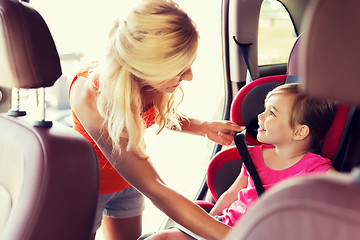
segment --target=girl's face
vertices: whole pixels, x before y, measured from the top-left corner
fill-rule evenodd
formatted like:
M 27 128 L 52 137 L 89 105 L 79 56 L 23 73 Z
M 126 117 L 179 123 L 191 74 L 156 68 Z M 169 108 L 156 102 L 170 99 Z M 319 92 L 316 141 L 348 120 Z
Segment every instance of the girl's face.
M 258 115 L 258 121 L 259 127 L 258 131 L 257 138 L 260 142 L 267 144 L 277 145 L 277 146 L 285 144 L 292 140 L 293 132 L 289 122 L 290 118 L 290 113 L 292 105 L 293 105 L 294 97 L 289 94 L 279 94 L 275 94 L 269 97 L 269 98 L 265 104 L 265 108 L 264 112 Z

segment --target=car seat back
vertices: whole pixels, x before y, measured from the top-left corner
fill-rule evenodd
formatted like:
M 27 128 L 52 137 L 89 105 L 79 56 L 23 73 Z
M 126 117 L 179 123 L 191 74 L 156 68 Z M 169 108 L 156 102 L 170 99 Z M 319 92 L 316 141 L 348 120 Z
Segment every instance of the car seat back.
M 92 146 L 79 134 L 74 130 L 59 123 L 45 120 L 45 111 L 39 121 L 35 121 L 20 110 L 18 99 L 18 88 L 35 88 L 42 87 L 39 92 L 44 94 L 44 87 L 52 86 L 62 73 L 58 54 L 50 32 L 40 14 L 25 3 L 14 0 L 0 0 L 0 66 L 0 86 L 14 88 L 14 94 L 13 109 L 7 114 L 3 112 L 0 116 L 0 240 L 22 240 L 65 239 L 89 239 L 94 219 L 98 193 L 98 163 Z
M 304 24 L 302 24 L 308 33 L 305 37 L 303 43 L 304 50 L 300 56 L 300 67 L 301 75 L 303 75 L 305 92 L 315 95 L 335 99 L 344 102 L 356 104 L 360 103 L 360 99 L 358 90 L 360 86 L 358 67 L 360 51 L 359 43 L 360 41 L 360 33 L 358 24 L 360 21 L 359 8 L 360 10 L 360 2 L 356 0 L 349 0 L 336 6 L 335 0 L 325 1 L 316 0 L 309 3 L 311 10 L 306 12 Z M 313 9 L 322 11 L 315 14 Z
M 327 239 L 357 239 L 360 233 L 360 206 L 358 203 L 360 200 L 360 186 L 354 182 L 350 175 L 343 175 L 341 176 L 312 176 L 292 178 L 282 182 L 267 191 L 242 217 L 225 239 L 227 240 L 266 239 L 284 239 L 301 240 L 306 239 L 310 240 Z

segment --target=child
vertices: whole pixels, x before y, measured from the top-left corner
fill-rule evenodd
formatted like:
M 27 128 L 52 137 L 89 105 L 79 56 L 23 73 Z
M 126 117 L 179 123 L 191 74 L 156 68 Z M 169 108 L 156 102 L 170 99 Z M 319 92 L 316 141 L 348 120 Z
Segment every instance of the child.
M 299 85 L 301 84 L 293 83 L 279 86 L 269 92 L 265 100 L 265 108 L 264 112 L 258 115 L 258 122 L 259 126 L 257 139 L 265 145 L 249 147 L 249 151 L 265 190 L 286 178 L 314 173 L 325 173 L 331 171 L 335 171 L 331 166 L 330 160 L 314 153 L 320 146 L 321 141 L 330 127 L 334 117 L 334 105 L 329 101 L 322 99 L 310 97 L 300 92 Z M 242 170 L 238 177 L 232 185 L 219 199 L 210 213 L 229 226 L 234 226 L 239 219 L 254 202 L 258 198 L 254 184 L 243 163 Z M 146 239 L 193 239 L 190 235 L 198 239 L 202 239 L 183 229 L 179 230 L 175 229 L 171 229 L 154 235 Z M 183 231 L 189 234 L 189 235 L 183 233 Z

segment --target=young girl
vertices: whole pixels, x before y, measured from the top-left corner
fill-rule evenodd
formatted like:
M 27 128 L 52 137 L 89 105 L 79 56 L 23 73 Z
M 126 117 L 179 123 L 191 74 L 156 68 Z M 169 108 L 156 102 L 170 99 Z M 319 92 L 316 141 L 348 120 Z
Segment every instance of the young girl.
M 278 87 L 269 92 L 265 100 L 265 111 L 258 115 L 258 122 L 259 126 L 257 139 L 265 145 L 249 147 L 249 151 L 263 185 L 266 190 L 275 184 L 290 177 L 318 173 L 326 173 L 330 171 L 336 171 L 332 168 L 330 160 L 314 153 L 320 146 L 321 141 L 330 127 L 334 117 L 334 105 L 329 101 L 323 99 L 313 98 L 301 93 L 299 89 L 299 84 L 285 84 Z M 241 172 L 238 177 L 229 189 L 223 193 L 209 214 L 215 216 L 224 223 L 233 227 L 238 220 L 254 202 L 258 198 L 254 184 L 243 163 Z M 202 239 L 183 229 L 188 235 L 176 229 L 161 232 L 150 237 L 147 239 L 193 239 L 190 235 L 198 239 Z
M 234 132 L 244 130 L 235 123 L 224 121 L 202 121 L 185 117 L 178 112 L 175 106 L 174 93 L 180 89 L 182 80 L 191 81 L 193 77 L 191 67 L 196 56 L 198 45 L 198 33 L 192 20 L 172 0 L 144 0 L 141 5 L 134 9 L 124 21 L 115 21 L 110 32 L 105 59 L 90 65 L 77 74 L 70 86 L 70 102 L 73 112 L 74 128 L 82 134 L 93 145 L 99 161 L 100 177 L 100 191 L 92 238 L 94 239 L 96 231 L 101 225 L 105 239 L 136 239 L 141 233 L 141 217 L 143 209 L 143 194 L 151 200 L 156 206 L 170 217 L 200 235 L 210 239 L 222 239 L 230 228 L 226 225 L 215 220 L 194 203 L 169 188 L 158 175 L 147 155 L 144 140 L 144 130 L 155 123 L 159 126 L 159 133 L 165 126 L 175 130 L 203 136 L 220 144 L 231 144 Z M 179 203 L 183 208 L 178 208 Z

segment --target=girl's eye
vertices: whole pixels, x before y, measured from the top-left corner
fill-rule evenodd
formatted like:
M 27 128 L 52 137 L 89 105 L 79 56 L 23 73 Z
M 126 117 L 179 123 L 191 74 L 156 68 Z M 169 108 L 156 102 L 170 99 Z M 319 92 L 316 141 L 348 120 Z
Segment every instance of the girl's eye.
M 270 111 L 270 115 L 274 117 L 276 117 L 275 113 L 272 111 Z

